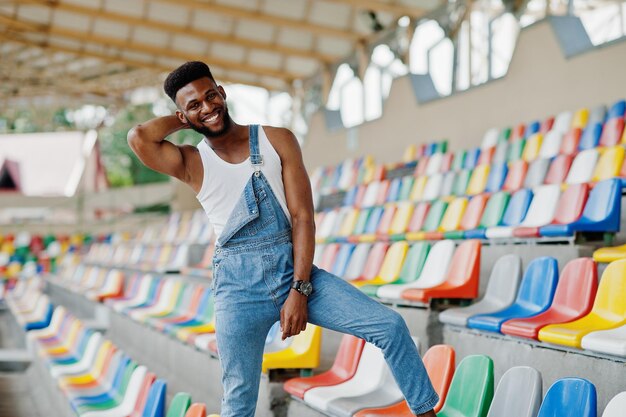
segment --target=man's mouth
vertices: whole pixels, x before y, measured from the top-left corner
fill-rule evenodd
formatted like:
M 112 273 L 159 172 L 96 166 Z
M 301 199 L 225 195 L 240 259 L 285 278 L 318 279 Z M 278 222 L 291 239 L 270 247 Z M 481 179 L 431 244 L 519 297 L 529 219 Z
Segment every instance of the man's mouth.
M 209 115 L 203 118 L 202 121 L 203 123 L 212 124 L 218 121 L 221 111 L 219 110 L 217 110 L 215 111 Z

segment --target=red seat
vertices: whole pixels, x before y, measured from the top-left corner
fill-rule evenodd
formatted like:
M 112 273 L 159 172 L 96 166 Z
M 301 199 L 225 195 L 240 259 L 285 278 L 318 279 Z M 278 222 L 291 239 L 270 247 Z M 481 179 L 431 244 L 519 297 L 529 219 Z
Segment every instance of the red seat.
M 427 302 L 434 298 L 450 298 L 473 299 L 477 297 L 479 284 L 480 266 L 481 244 L 479 240 L 467 240 L 460 245 L 456 250 L 450 263 L 446 276 L 446 280 L 441 284 L 435 287 L 419 289 L 415 288 L 404 290 L 401 298 L 414 301 Z
M 311 377 L 295 378 L 289 380 L 284 383 L 284 390 L 294 396 L 302 399 L 306 391 L 312 388 L 317 387 L 335 385 L 348 380 L 353 377 L 356 371 L 365 342 L 361 339 L 350 335 L 344 335 L 336 355 L 335 360 L 331 369 L 323 373 Z
M 370 251 L 362 273 L 360 277 L 352 281 L 371 280 L 375 278 L 380 270 L 384 258 L 390 244 L 386 242 L 376 242 Z
M 516 191 L 522 188 L 526 175 L 528 168 L 528 163 L 522 160 L 518 160 L 510 163 L 508 174 L 502 187 L 502 191 Z
M 554 219 L 551 225 L 560 225 L 572 223 L 581 217 L 588 197 L 590 188 L 587 183 L 570 185 L 561 196 L 557 205 Z M 541 235 L 541 228 L 539 232 Z M 543 227 L 549 227 L 549 225 Z
M 476 164 L 476 166 L 479 166 L 485 164 L 490 164 L 494 154 L 495 150 L 495 146 L 488 148 L 481 151 L 480 155 Z
M 354 202 L 354 207 L 356 208 L 360 208 L 368 185 L 364 185 L 362 184 L 358 186 Z
M 439 401 L 433 408 L 435 412 L 440 411 L 445 401 L 455 368 L 455 353 L 453 347 L 446 345 L 434 345 L 427 351 L 423 357 L 423 362 L 432 384 L 439 397 Z M 377 417 L 382 416 L 405 417 L 413 417 L 414 415 L 409 408 L 407 402 L 404 400 L 395 404 L 385 407 L 359 410 L 353 417 Z
M 509 138 L 509 142 L 512 143 L 516 141 L 524 138 L 525 128 L 526 130 L 526 125 L 524 124 L 520 124 L 513 129 Z
M 375 204 L 378 205 L 382 206 L 386 202 L 387 196 L 389 192 L 391 181 L 389 180 L 383 180 L 380 184 Z
M 430 207 L 430 203 L 423 202 L 418 204 L 417 205 L 414 211 L 408 226 L 407 232 L 417 232 L 421 231 L 425 221 L 428 212 Z
M 599 142 L 599 146 L 612 146 L 616 145 L 620 143 L 621 139 L 624 129 L 625 122 L 623 118 L 614 118 L 607 121 L 604 126 L 602 132 Z
M 573 128 L 565 134 L 562 140 L 560 148 L 560 154 L 571 155 L 575 154 L 578 150 L 578 145 L 583 131 L 579 128 Z
M 203 403 L 193 403 L 187 410 L 185 414 L 185 417 L 206 417 L 206 405 Z
M 429 157 L 422 157 L 418 162 L 418 163 L 415 169 L 413 176 L 417 178 L 425 174 L 428 163 Z
M 552 304 L 549 309 L 535 316 L 529 318 L 508 320 L 502 324 L 501 329 L 502 333 L 514 336 L 536 339 L 541 328 L 549 324 L 566 323 L 587 315 L 593 306 L 598 285 L 597 271 L 595 262 L 590 258 L 578 258 L 567 263 L 563 270 L 556 289 Z
M 545 184 L 560 184 L 564 183 L 567 176 L 569 172 L 573 159 L 573 155 L 558 155 L 551 163 L 545 178 L 544 181 Z
M 554 117 L 549 117 L 549 118 L 543 121 L 540 127 L 540 129 L 539 133 L 544 134 L 544 135 L 549 131 L 552 129 L 555 119 Z
M 149 393 L 153 383 L 156 379 L 156 375 L 154 373 L 148 372 L 145 377 L 143 382 L 134 408 L 132 412 L 128 417 L 142 417 L 143 413 Z
M 335 243 L 331 243 L 333 244 L 329 244 L 324 248 L 319 266 L 321 269 L 330 270 L 333 265 L 337 255 L 340 248 L 339 244 Z
M 393 204 L 386 207 L 380 220 L 378 226 L 376 230 L 376 238 L 380 240 L 384 240 L 389 238 L 389 231 L 395 214 L 397 210 L 397 205 Z
M 489 198 L 489 194 L 481 194 L 473 197 L 469 202 L 464 213 L 459 226 L 460 230 L 473 230 L 479 227 L 481 218 L 485 207 Z
M 446 173 L 450 171 L 454 155 L 454 154 L 450 152 L 443 154 L 440 168 L 440 172 L 442 173 Z

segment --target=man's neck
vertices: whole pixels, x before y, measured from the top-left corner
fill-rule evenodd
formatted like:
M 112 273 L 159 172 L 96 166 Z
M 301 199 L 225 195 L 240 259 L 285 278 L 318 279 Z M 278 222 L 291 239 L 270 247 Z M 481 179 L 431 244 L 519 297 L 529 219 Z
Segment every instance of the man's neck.
M 210 147 L 216 150 L 223 150 L 228 151 L 238 147 L 241 142 L 248 139 L 248 126 L 239 125 L 231 121 L 231 128 L 222 135 L 215 137 L 207 137 L 206 135 L 204 139 Z

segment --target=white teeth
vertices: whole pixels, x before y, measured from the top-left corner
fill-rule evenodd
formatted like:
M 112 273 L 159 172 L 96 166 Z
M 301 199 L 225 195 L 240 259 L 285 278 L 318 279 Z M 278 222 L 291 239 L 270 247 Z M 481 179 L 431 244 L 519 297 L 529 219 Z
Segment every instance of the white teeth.
M 217 112 L 215 115 L 209 118 L 205 119 L 206 122 L 211 123 L 215 122 L 217 119 L 219 115 Z

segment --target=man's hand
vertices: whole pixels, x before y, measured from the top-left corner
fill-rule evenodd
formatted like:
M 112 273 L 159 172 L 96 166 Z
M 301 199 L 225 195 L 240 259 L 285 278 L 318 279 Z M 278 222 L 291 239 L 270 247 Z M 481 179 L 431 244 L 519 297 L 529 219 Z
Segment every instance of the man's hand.
M 281 310 L 280 319 L 282 335 L 282 341 L 289 337 L 294 336 L 305 330 L 306 328 L 308 316 L 307 305 L 307 297 L 292 289 Z

